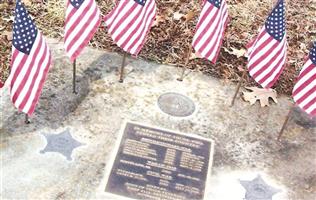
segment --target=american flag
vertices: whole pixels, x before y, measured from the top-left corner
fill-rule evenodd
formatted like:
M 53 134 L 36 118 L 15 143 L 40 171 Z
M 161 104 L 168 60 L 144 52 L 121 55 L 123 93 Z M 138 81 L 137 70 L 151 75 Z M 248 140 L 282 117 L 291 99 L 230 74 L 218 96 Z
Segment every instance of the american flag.
M 146 36 L 150 29 L 154 21 L 156 14 L 156 7 L 155 0 L 121 0 L 116 6 L 104 19 L 108 29 L 108 31 L 115 43 L 125 51 L 133 55 L 137 55 L 140 51 L 145 42 Z
M 316 116 L 316 42 L 315 42 L 310 52 L 309 57 L 307 61 L 304 65 L 301 71 L 296 84 L 295 85 L 293 91 L 293 97 L 296 104 L 306 112 L 312 116 Z
M 274 8 L 268 17 L 265 23 L 258 36 L 253 41 L 249 43 L 247 52 L 248 56 L 248 69 L 250 74 L 262 87 L 267 88 L 272 87 L 279 77 L 285 66 L 286 58 L 287 45 L 285 25 L 285 8 L 283 0 L 279 0 Z
M 213 63 L 215 63 L 217 59 L 223 39 L 225 30 L 228 20 L 228 12 L 227 5 L 225 0 L 206 0 L 200 15 L 196 28 L 196 32 L 193 38 L 193 46 L 196 52 Z
M 51 64 L 51 56 L 50 51 L 42 35 L 36 27 L 33 21 L 28 14 L 24 6 L 21 2 L 21 0 L 16 0 L 15 17 L 13 27 L 13 41 L 11 63 L 11 72 L 8 80 L 10 85 L 10 94 L 13 104 L 21 111 L 30 115 L 34 112 L 37 103 Z
M 101 22 L 101 18 L 100 11 L 95 1 L 96 0 L 68 0 L 67 3 L 66 15 L 65 24 L 65 31 L 64 40 L 66 52 L 69 57 L 71 61 L 74 61 L 79 55 L 83 49 L 88 43 L 92 38 L 97 30 Z

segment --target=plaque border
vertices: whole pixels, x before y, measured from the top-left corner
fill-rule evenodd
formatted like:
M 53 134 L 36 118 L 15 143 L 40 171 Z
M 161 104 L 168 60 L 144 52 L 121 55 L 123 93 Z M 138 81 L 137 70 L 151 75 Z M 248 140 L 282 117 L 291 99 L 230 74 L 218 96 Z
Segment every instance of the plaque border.
M 117 154 L 124 134 L 124 131 L 128 123 L 130 123 L 136 125 L 144 126 L 173 133 L 198 139 L 206 141 L 211 143 L 210 153 L 207 177 L 206 176 L 205 184 L 205 188 L 203 198 L 202 200 L 205 200 L 207 195 L 210 190 L 210 184 L 208 184 L 210 176 L 211 176 L 211 171 L 213 164 L 213 159 L 215 143 L 213 139 L 209 138 L 207 138 L 189 133 L 185 133 L 155 126 L 146 123 L 142 123 L 130 120 L 124 120 L 119 130 L 119 133 L 114 146 L 113 150 L 111 150 L 109 160 L 106 164 L 103 181 L 101 181 L 102 191 L 105 195 L 109 197 L 113 197 L 113 199 L 131 200 L 135 200 L 135 199 L 128 197 L 108 192 L 105 191 L 106 186 L 108 182 L 115 160 Z

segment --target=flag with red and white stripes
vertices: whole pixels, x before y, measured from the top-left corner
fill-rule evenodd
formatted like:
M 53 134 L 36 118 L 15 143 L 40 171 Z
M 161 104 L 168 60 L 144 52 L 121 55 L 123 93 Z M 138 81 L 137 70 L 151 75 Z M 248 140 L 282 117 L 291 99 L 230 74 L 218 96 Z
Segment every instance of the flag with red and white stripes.
M 15 17 L 13 27 L 13 41 L 11 63 L 11 72 L 8 80 L 10 85 L 10 94 L 13 104 L 21 111 L 30 115 L 34 112 L 37 103 L 39 98 L 51 64 L 51 56 L 50 51 L 42 35 L 36 27 L 33 21 L 28 14 L 24 6 L 21 2 L 21 0 L 16 0 Z
M 286 60 L 287 43 L 285 25 L 285 11 L 284 0 L 279 0 L 274 8 L 268 17 L 263 27 L 256 38 L 249 43 L 247 47 L 248 49 L 247 53 L 248 55 L 248 64 L 247 66 L 250 74 L 262 87 L 267 88 L 271 88 L 278 79 L 285 66 Z
M 88 43 L 92 38 L 97 30 L 101 22 L 101 13 L 95 1 L 96 0 L 68 0 L 67 3 L 65 25 L 64 29 L 65 27 L 64 43 L 67 55 L 69 56 L 71 61 L 74 61 L 79 55 L 83 49 Z
M 104 20 L 108 29 L 108 32 L 111 36 L 114 42 L 125 51 L 133 55 L 137 55 L 139 53 L 145 42 L 146 37 L 154 21 L 156 14 L 156 5 L 155 0 L 121 0 L 116 6 L 109 14 L 105 16 Z
M 228 12 L 227 5 L 225 0 L 206 0 L 200 15 L 196 28 L 196 32 L 193 38 L 193 42 L 192 44 L 195 50 L 200 56 L 209 60 L 213 63 L 215 63 L 219 54 L 223 39 L 228 20 Z
M 315 42 L 310 52 L 309 57 L 307 61 L 304 65 L 299 75 L 297 82 L 294 87 L 293 92 L 293 98 L 297 105 L 307 113 L 312 116 L 316 116 L 316 42 Z

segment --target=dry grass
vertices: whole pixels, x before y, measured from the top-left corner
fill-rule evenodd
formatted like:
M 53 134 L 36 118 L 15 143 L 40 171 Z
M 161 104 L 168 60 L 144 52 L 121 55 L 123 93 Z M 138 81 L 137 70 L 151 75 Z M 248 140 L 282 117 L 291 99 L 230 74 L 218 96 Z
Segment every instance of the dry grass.
M 227 0 L 229 7 L 230 22 L 226 32 L 225 39 L 217 64 L 213 65 L 209 62 L 203 59 L 195 59 L 190 61 L 189 68 L 202 71 L 213 76 L 228 80 L 237 81 L 246 65 L 246 59 L 243 57 L 238 57 L 231 51 L 236 50 L 244 49 L 248 41 L 257 34 L 258 29 L 262 26 L 265 19 L 272 7 L 274 1 L 270 0 Z M 162 0 L 157 1 L 159 21 L 158 25 L 152 28 L 146 43 L 139 56 L 146 59 L 158 62 L 180 66 L 184 66 L 184 59 L 189 44 L 190 44 L 201 7 L 199 1 L 179 0 Z M 289 46 L 287 66 L 281 76 L 276 86 L 277 92 L 290 94 L 296 77 L 302 65 L 310 47 L 312 41 L 316 40 L 316 0 L 292 0 L 287 2 L 287 30 Z M 64 6 L 64 0 L 54 0 L 44 4 L 40 3 L 35 3 L 39 0 L 28 1 L 27 7 L 29 11 L 34 18 L 38 26 L 47 37 L 62 38 L 63 34 Z M 122 52 L 112 41 L 102 26 L 91 41 L 90 45 L 99 49 L 105 49 L 118 52 Z M 6 78 L 8 74 L 9 57 L 11 45 L 2 34 L 0 38 L 1 52 L 1 61 L 0 72 L 2 80 Z M 12 21 L 6 24 L 4 29 L 1 29 L 5 23 L 2 19 L 9 19 L 13 14 L 14 5 L 6 3 L 0 3 L 0 10 L 1 14 L 0 29 L 1 33 L 11 30 L 11 26 Z M 113 8 L 115 0 L 97 0 L 103 14 L 107 13 Z M 186 15 L 192 11 L 195 15 L 189 22 L 184 19 L 179 20 L 175 20 L 172 15 L 176 12 Z M 255 84 L 248 76 L 247 78 L 248 84 Z

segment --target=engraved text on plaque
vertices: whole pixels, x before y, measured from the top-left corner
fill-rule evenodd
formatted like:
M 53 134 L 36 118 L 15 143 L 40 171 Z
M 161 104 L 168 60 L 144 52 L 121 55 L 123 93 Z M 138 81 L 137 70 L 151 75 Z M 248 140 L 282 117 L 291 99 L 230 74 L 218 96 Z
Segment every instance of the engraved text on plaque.
M 114 158 L 109 169 L 105 191 L 109 193 L 130 198 L 139 199 L 164 199 L 168 200 L 181 199 L 179 200 L 203 199 L 206 187 L 206 182 L 211 165 L 213 144 L 212 140 L 206 139 L 200 137 L 181 134 L 128 122 L 126 125 Z

